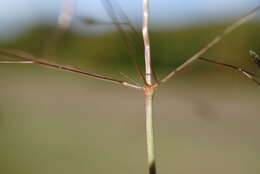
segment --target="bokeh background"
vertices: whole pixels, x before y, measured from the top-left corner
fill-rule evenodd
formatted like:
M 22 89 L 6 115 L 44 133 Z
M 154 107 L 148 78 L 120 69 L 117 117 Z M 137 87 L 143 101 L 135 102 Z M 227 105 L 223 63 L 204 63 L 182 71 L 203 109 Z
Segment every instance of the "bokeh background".
M 110 173 L 117 174 L 147 173 L 145 146 L 144 100 L 142 92 L 70 73 L 33 65 L 0 65 L 0 174 L 74 174 L 93 173 L 97 174 Z M 156 152 L 158 163 L 159 174 L 175 173 L 182 174 L 258 174 L 260 170 L 260 138 L 259 115 L 260 87 L 237 72 L 225 68 L 196 61 L 165 84 L 157 89 L 155 97 L 155 120 Z M 49 61 L 82 69 L 87 71 L 125 80 L 124 74 L 141 84 L 140 79 L 135 70 L 128 52 L 118 32 L 114 26 L 106 23 L 111 21 L 99 0 L 88 1 L 78 0 L 74 5 L 74 16 L 66 33 L 57 28 L 58 17 L 64 1 L 58 0 L 10 0 L 0 3 L 0 48 L 11 48 L 25 51 L 38 56 L 43 56 Z M 183 1 L 151 0 L 151 44 L 154 69 L 160 78 L 182 63 L 208 42 L 226 26 L 243 14 L 260 4 L 258 0 L 196 0 Z M 260 73 L 248 53 L 251 49 L 260 55 L 260 27 L 259 12 L 256 18 L 235 31 L 206 53 L 205 57 L 243 67 L 253 72 Z M 119 4 L 131 20 L 136 28 L 140 32 L 142 4 L 141 0 L 120 0 Z M 140 55 L 136 60 L 143 66 L 143 59 Z M 48 48 L 50 40 L 57 43 Z M 51 40 L 58 33 L 60 39 Z M 1 56 L 1 60 L 13 60 L 6 57 Z M 130 42 L 134 47 L 138 43 Z

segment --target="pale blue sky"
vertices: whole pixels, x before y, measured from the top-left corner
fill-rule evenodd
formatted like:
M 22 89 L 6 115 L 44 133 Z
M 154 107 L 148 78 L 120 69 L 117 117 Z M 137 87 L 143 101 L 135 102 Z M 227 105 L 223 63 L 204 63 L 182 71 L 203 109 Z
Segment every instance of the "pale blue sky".
M 233 18 L 246 12 L 260 4 L 259 0 L 151 0 L 151 24 L 154 26 L 161 24 L 160 26 L 177 27 L 192 24 L 199 22 L 207 22 L 227 18 L 224 16 L 229 16 L 229 18 Z M 46 22 L 54 23 L 61 7 L 62 0 L 1 0 L 3 1 L 0 7 L 0 39 L 20 32 L 33 25 L 41 23 L 48 23 Z M 76 16 L 82 17 L 83 16 L 93 17 L 106 20 L 108 19 L 105 12 L 100 3 L 99 0 L 77 0 L 76 11 Z M 142 0 L 117 0 L 133 21 L 140 21 L 141 17 L 142 4 Z

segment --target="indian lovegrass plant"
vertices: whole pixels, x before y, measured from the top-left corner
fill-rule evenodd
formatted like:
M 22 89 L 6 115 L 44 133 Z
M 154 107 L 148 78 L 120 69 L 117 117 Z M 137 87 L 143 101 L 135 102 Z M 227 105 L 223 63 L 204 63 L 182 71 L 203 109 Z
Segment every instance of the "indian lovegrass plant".
M 257 84 L 260 85 L 258 80 L 259 76 L 255 73 L 253 73 L 243 68 L 233 65 L 215 61 L 203 56 L 208 50 L 221 41 L 224 37 L 240 26 L 244 24 L 253 18 L 258 10 L 260 10 L 260 6 L 258 6 L 254 9 L 241 17 L 233 23 L 226 27 L 224 31 L 211 40 L 209 43 L 199 50 L 178 67 L 169 72 L 166 76 L 161 79 L 157 78 L 152 65 L 152 57 L 151 52 L 152 46 L 150 45 L 149 32 L 149 20 L 150 15 L 149 6 L 149 0 L 143 0 L 143 6 L 142 39 L 138 37 L 138 33 L 124 13 L 122 9 L 119 10 L 125 21 L 119 21 L 118 16 L 115 12 L 112 3 L 108 0 L 101 0 L 104 6 L 112 20 L 112 24 L 114 24 L 118 30 L 128 49 L 131 55 L 137 71 L 144 84 L 140 85 L 129 81 L 124 81 L 103 75 L 95 74 L 67 66 L 60 65 L 48 62 L 44 58 L 31 55 L 31 54 L 20 51 L 8 49 L 1 49 L 0 52 L 1 57 L 15 58 L 17 60 L 0 61 L 0 64 L 35 64 L 63 71 L 67 71 L 95 79 L 113 83 L 138 90 L 144 94 L 146 129 L 146 138 L 147 162 L 149 174 L 157 174 L 155 152 L 155 145 L 153 120 L 153 107 L 154 93 L 156 93 L 156 88 L 165 83 L 175 76 L 180 71 L 184 69 L 193 62 L 197 60 L 217 65 L 237 71 Z M 61 36 L 60 32 L 65 32 L 71 20 L 71 16 L 73 15 L 73 8 L 69 8 L 73 3 L 73 1 L 63 1 L 70 5 L 64 7 L 59 18 L 59 28 L 61 25 L 61 30 L 55 30 L 53 34 L 48 41 L 44 50 L 44 55 L 51 55 L 55 50 L 56 44 L 58 44 L 59 37 Z M 134 39 L 142 52 L 145 64 L 145 72 L 142 71 L 143 68 L 137 62 L 133 46 L 129 43 L 128 39 Z M 257 66 L 260 66 L 260 60 L 258 55 L 254 51 L 250 51 L 250 54 Z M 128 26 L 132 34 L 130 37 L 124 30 L 124 25 Z M 94 24 L 97 22 L 90 20 L 84 20 L 88 23 Z

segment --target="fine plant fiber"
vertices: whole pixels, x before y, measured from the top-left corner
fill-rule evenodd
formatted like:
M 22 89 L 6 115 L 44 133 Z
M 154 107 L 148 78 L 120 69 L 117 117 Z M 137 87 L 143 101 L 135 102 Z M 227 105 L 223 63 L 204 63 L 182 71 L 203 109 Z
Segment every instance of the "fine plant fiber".
M 134 64 L 137 71 L 143 81 L 144 84 L 147 84 L 145 77 L 140 66 L 137 62 L 137 55 L 135 50 L 129 42 L 129 38 L 135 38 L 128 35 L 126 31 L 125 33 L 124 30 L 122 26 L 119 21 L 114 9 L 111 2 L 108 0 L 101 0 L 102 3 L 106 11 L 112 20 L 116 27 L 119 32 L 120 35 L 123 40 L 128 51 Z

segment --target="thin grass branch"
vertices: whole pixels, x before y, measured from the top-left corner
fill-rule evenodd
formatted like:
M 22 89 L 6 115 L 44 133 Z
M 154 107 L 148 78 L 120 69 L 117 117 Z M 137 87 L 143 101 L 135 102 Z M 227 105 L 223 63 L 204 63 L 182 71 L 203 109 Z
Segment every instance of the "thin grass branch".
M 140 54 L 141 52 L 143 56 L 144 45 L 143 42 L 142 37 L 139 37 L 139 33 L 134 26 L 127 15 L 123 9 L 117 1 L 118 0 L 113 0 L 114 5 L 115 3 L 117 10 L 118 8 L 119 13 L 119 17 L 124 21 L 125 21 L 125 22 L 129 28 L 132 34 L 132 37 L 131 37 L 135 42 L 138 46 L 139 50 L 140 48 Z
M 32 61 L 0 61 L 0 64 L 34 64 L 34 62 Z
M 222 66 L 227 68 L 232 69 L 241 73 L 248 78 L 254 82 L 258 85 L 260 85 L 260 82 L 255 78 L 259 78 L 260 76 L 259 76 L 256 74 L 242 68 L 234 65 L 224 63 L 220 62 L 219 62 L 212 60 L 202 57 L 201 57 L 197 60 L 199 60 L 209 63 Z
M 233 23 L 226 28 L 222 33 L 214 38 L 211 42 L 201 49 L 195 54 L 181 65 L 175 69 L 170 72 L 167 76 L 163 78 L 160 82 L 163 83 L 167 81 L 174 75 L 178 72 L 185 68 L 188 65 L 200 57 L 212 47 L 216 44 L 223 39 L 223 37 L 230 33 L 234 30 L 240 26 L 244 24 L 250 20 L 255 16 L 257 11 L 260 10 L 260 6 L 257 7 L 241 17 Z
M 10 61 L 0 61 L 0 64 L 5 64 L 9 63 L 10 64 L 17 63 L 22 64 L 26 62 L 28 65 L 28 63 L 33 64 L 37 64 L 51 68 L 72 72 L 86 76 L 96 79 L 97 79 L 114 83 L 130 87 L 138 89 L 142 89 L 142 87 L 136 85 L 131 83 L 115 79 L 101 75 L 91 73 L 87 72 L 74 68 L 66 66 L 54 64 L 46 61 L 44 60 L 40 60 L 41 58 L 30 55 L 30 54 L 19 51 L 12 51 L 0 50 L 0 55 L 9 57 L 16 58 L 24 60 L 24 61 L 21 62 L 17 61 L 12 62 Z
M 259 69 L 260 67 L 260 58 L 254 51 L 250 50 L 249 53 L 252 58 L 254 62 L 257 66 Z
M 138 83 L 138 81 L 134 79 L 122 72 L 119 72 L 123 77 L 134 84 L 138 86 L 142 86 Z

